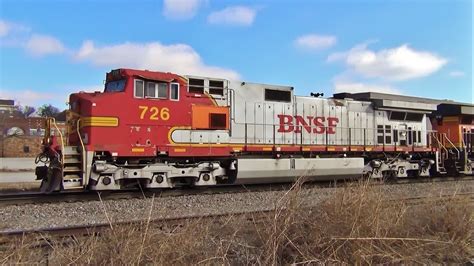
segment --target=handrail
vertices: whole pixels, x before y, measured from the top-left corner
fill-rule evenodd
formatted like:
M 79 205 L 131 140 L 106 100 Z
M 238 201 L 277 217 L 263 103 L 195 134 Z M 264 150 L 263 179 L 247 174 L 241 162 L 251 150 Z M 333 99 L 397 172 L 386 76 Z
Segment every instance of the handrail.
M 55 118 L 50 118 L 52 121 L 55 128 L 58 132 L 60 136 L 61 140 L 61 163 L 64 164 L 64 144 L 63 135 L 61 131 L 59 129 L 56 123 Z
M 85 167 L 86 166 L 85 159 L 86 159 L 85 154 L 86 153 L 85 146 L 80 133 L 80 121 L 81 119 L 79 118 L 76 123 L 76 130 L 82 149 L 82 170 L 82 176 L 83 184 L 84 186 L 85 176 L 87 175 Z
M 438 143 L 438 147 L 439 147 L 446 150 L 447 151 L 446 147 L 444 146 L 439 138 L 437 138 L 437 134 L 436 132 L 432 132 L 431 135 L 436 141 Z
M 464 134 L 461 134 L 461 138 L 463 150 L 465 151 L 467 148 L 464 138 L 464 136 L 467 136 L 465 132 Z
M 79 128 L 80 126 L 80 120 L 82 119 L 78 119 L 76 123 L 76 131 L 78 135 L 79 141 L 80 139 L 81 146 L 83 150 L 84 151 L 85 151 L 85 147 L 81 136 Z
M 459 149 L 455 146 L 447 136 L 446 133 L 443 133 L 443 135 L 444 139 L 448 141 L 448 142 L 452 147 L 453 148 L 456 150 L 457 154 L 457 158 L 461 157 L 460 156 L 460 152 Z
M 277 126 L 281 126 L 282 124 L 262 123 L 255 123 L 257 122 L 252 123 L 246 122 L 248 123 L 242 122 L 234 122 L 235 124 L 240 125 L 245 125 L 245 124 L 249 125 L 268 126 L 273 126 L 273 125 Z M 338 125 L 330 127 L 331 126 L 324 126 L 324 128 L 347 129 L 368 129 L 370 128 L 364 127 L 346 127 L 336 126 Z M 316 126 L 312 124 L 310 125 L 303 125 L 301 124 L 297 125 L 295 124 L 292 126 L 297 127 L 308 127 L 312 129 L 317 128 L 321 127 L 320 126 Z M 430 133 L 437 133 L 437 131 L 435 130 L 431 130 L 425 129 L 427 130 L 418 130 L 420 131 Z M 375 127 L 373 127 L 369 129 L 376 131 L 378 129 Z M 412 131 L 418 131 L 416 130 L 410 130 Z M 405 130 L 408 131 L 410 131 L 409 130 Z
M 277 144 L 275 140 L 282 141 L 284 142 L 278 144 L 285 144 L 286 140 L 292 140 L 290 144 L 296 144 L 295 140 L 299 142 L 303 139 L 305 145 L 311 145 L 306 141 L 314 141 L 310 144 L 320 145 L 313 142 L 318 140 L 324 142 L 326 136 L 330 141 L 335 141 L 334 145 L 346 145 L 354 146 L 363 145 L 368 146 L 367 140 L 372 140 L 376 140 L 371 138 L 367 139 L 369 136 L 373 136 L 377 130 L 377 128 L 347 127 L 330 126 L 300 125 L 285 125 L 295 128 L 288 132 L 278 132 L 277 128 L 280 124 L 246 123 L 234 123 L 243 127 L 244 136 L 235 138 L 235 140 L 240 139 L 242 143 L 259 144 Z M 428 130 L 422 130 L 423 132 L 427 132 L 427 139 L 421 139 L 420 137 L 421 142 L 415 142 L 412 144 L 407 144 L 403 145 L 398 143 L 390 144 L 385 143 L 385 145 L 394 145 L 398 147 L 429 147 L 424 144 L 429 145 L 429 138 L 436 131 Z M 333 129 L 337 131 L 333 134 L 315 133 L 311 130 L 316 128 L 321 128 L 327 133 L 328 129 Z M 249 126 L 254 126 L 253 134 L 249 134 Z M 265 138 L 267 141 L 259 142 L 255 141 L 258 138 Z M 373 146 L 383 146 L 382 142 L 378 143 L 374 141 Z M 438 138 L 437 140 L 436 138 L 437 144 L 442 145 Z M 190 135 L 188 142 L 192 142 Z M 262 135 L 263 131 L 266 131 L 266 134 Z M 273 142 L 267 142 L 272 138 Z M 249 142 L 248 140 L 253 140 Z
M 382 142 L 378 143 L 376 138 L 371 137 L 376 135 L 377 128 L 357 127 L 324 126 L 310 125 L 286 125 L 300 130 L 298 131 L 293 130 L 290 132 L 278 132 L 278 127 L 283 125 L 274 123 L 268 124 L 255 122 L 251 123 L 233 122 L 234 125 L 242 126 L 243 136 L 234 136 L 233 140 L 227 144 L 232 145 L 250 144 L 263 145 L 306 145 L 324 145 L 328 146 L 332 145 L 341 146 L 383 146 Z M 441 134 L 434 130 L 426 129 L 419 131 L 427 133 L 421 135 L 427 138 L 420 138 L 421 142 L 417 141 L 412 144 L 402 144 L 391 142 L 391 144 L 384 143 L 387 145 L 394 145 L 396 148 L 423 147 L 427 148 L 432 147 L 436 144 L 442 149 L 445 156 L 448 151 L 438 138 Z M 214 134 L 205 133 L 209 139 L 202 142 L 198 139 L 194 139 L 192 134 L 187 135 L 186 140 L 177 140 L 175 144 L 184 145 L 192 145 L 193 143 L 206 144 L 223 144 L 222 141 L 212 141 Z M 323 128 L 326 133 L 315 133 L 310 129 Z M 336 129 L 335 134 L 327 134 L 328 129 Z M 215 134 L 221 134 L 227 130 L 223 130 Z M 255 126 L 253 131 L 249 126 Z M 431 144 L 430 139 L 436 139 Z M 346 135 L 351 137 L 346 139 Z M 258 137 L 261 141 L 257 142 Z M 208 132 L 204 129 L 201 130 Z
M 230 105 L 231 111 L 231 120 L 235 122 L 235 93 L 234 89 L 230 88 L 228 88 L 228 98 L 231 104 Z
M 433 138 L 437 141 L 439 147 L 443 150 L 444 150 L 444 154 L 447 154 L 445 155 L 444 156 L 445 158 L 443 159 L 447 159 L 448 150 L 447 149 L 442 143 L 436 136 L 437 134 L 437 132 L 432 132 L 431 134 Z M 441 155 L 443 156 L 443 153 Z
M 230 114 L 229 132 L 230 136 L 232 136 L 232 132 L 233 126 L 232 128 L 233 121 L 235 124 L 235 92 L 233 89 L 229 88 L 227 88 L 227 105 L 229 106 Z

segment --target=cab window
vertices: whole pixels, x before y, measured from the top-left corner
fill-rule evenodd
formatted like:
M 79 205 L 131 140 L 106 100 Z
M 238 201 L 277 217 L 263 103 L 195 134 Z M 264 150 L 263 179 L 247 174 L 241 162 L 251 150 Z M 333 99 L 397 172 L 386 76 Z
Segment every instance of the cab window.
M 146 81 L 136 79 L 135 81 L 134 96 L 137 98 L 152 98 L 167 99 L 168 97 L 168 84 L 166 83 L 158 82 Z
M 168 87 L 167 83 L 158 83 L 157 86 L 157 98 L 168 98 Z
M 157 98 L 164 99 L 168 98 L 168 92 L 167 83 L 147 82 L 146 81 L 146 86 L 145 97 L 148 98 Z
M 139 98 L 143 98 L 144 96 L 144 81 L 142 80 L 135 80 L 134 85 L 134 97 Z
M 147 86 L 146 89 L 145 95 L 146 97 L 155 98 L 156 96 L 156 84 L 151 82 L 147 82 L 146 85 Z
M 171 83 L 170 86 L 170 99 L 173 100 L 177 100 L 175 101 L 179 100 L 179 84 L 177 83 Z
M 105 88 L 105 92 L 123 92 L 125 88 L 125 79 L 122 80 L 110 81 L 106 83 Z

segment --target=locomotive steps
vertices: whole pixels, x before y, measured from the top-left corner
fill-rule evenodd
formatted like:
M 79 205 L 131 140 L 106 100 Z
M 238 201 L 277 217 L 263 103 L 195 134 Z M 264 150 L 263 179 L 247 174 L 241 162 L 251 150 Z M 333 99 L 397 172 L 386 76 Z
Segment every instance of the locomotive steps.
M 63 150 L 64 159 L 63 178 L 64 182 L 63 183 L 65 188 L 70 189 L 78 188 L 82 188 L 82 178 L 83 174 L 82 163 L 82 153 L 80 153 L 78 147 L 72 146 L 65 146 Z

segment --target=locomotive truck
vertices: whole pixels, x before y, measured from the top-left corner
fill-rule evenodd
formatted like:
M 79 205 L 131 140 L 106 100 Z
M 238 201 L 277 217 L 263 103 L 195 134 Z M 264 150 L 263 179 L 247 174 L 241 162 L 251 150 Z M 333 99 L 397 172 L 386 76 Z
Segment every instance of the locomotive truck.
M 225 184 L 237 184 L 287 182 L 301 176 L 314 180 L 330 180 L 342 178 L 400 178 L 472 174 L 472 147 L 474 127 L 474 105 L 468 104 L 378 93 L 339 93 L 330 98 L 295 96 L 293 87 L 193 76 L 184 76 L 171 73 L 129 69 L 117 69 L 107 73 L 103 92 L 70 94 L 66 133 L 62 133 L 52 118 L 47 120 L 43 151 L 37 158 L 37 178 L 42 180 L 41 191 L 46 192 L 73 189 L 102 190 L 117 190 L 138 185 L 144 188 L 171 188 L 179 186 L 211 186 Z

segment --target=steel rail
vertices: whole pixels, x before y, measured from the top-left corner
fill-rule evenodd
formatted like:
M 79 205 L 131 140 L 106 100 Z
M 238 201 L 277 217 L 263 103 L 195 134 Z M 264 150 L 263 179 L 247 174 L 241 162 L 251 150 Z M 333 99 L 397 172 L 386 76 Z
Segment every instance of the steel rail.
M 203 194 L 207 195 L 211 194 L 236 193 L 264 191 L 281 190 L 290 189 L 291 183 L 283 183 L 281 184 L 263 184 L 241 185 L 230 185 L 210 187 L 177 188 L 169 189 L 137 190 L 138 189 L 128 190 L 106 191 L 68 191 L 45 194 L 38 192 L 29 192 L 0 194 L 0 207 L 12 205 L 39 204 L 43 203 L 66 202 L 96 201 L 103 200 L 113 200 L 139 198 L 164 197 L 176 197 Z
M 110 200 L 141 198 L 162 197 L 174 197 L 204 194 L 214 194 L 256 192 L 263 191 L 276 191 L 287 190 L 291 188 L 292 183 L 271 183 L 267 184 L 229 185 L 203 187 L 183 188 L 166 189 L 138 190 L 98 191 L 81 191 L 83 190 L 58 192 L 49 194 L 45 194 L 38 192 L 28 192 L 0 194 L 0 207 L 12 205 L 41 204 L 45 203 L 66 202 L 78 202 L 89 201 Z M 370 185 L 389 185 L 394 186 L 399 185 L 425 183 L 442 182 L 461 182 L 474 180 L 474 177 L 438 177 L 436 178 L 417 178 L 390 180 L 383 182 L 379 180 L 373 180 Z M 304 187 L 315 188 L 339 187 L 336 185 L 341 184 L 357 182 L 358 180 L 340 180 L 336 181 L 313 181 L 304 183 Z
M 27 234 L 37 234 L 47 241 L 49 236 L 87 236 L 104 232 L 109 229 L 114 230 L 114 227 L 140 225 L 149 223 L 155 226 L 162 224 L 168 226 L 179 226 L 190 220 L 199 219 L 216 219 L 231 216 L 237 217 L 238 216 L 253 215 L 254 218 L 262 217 L 266 214 L 272 213 L 276 209 L 272 208 L 267 210 L 228 212 L 213 214 L 202 214 L 190 215 L 179 217 L 166 217 L 147 220 L 147 218 L 138 220 L 115 222 L 109 223 L 107 222 L 88 225 L 57 226 L 57 227 L 23 230 L 5 231 L 0 231 L 0 236 L 14 237 L 23 236 Z M 468 200 L 474 203 L 474 192 L 464 192 L 466 193 L 446 194 L 437 195 L 433 197 L 430 195 L 393 198 L 386 202 L 387 205 L 405 203 L 409 206 L 417 206 L 434 202 L 439 202 L 449 200 L 463 201 Z M 306 206 L 305 208 L 310 208 L 314 206 Z M 0 242 L 0 246 L 6 242 Z

